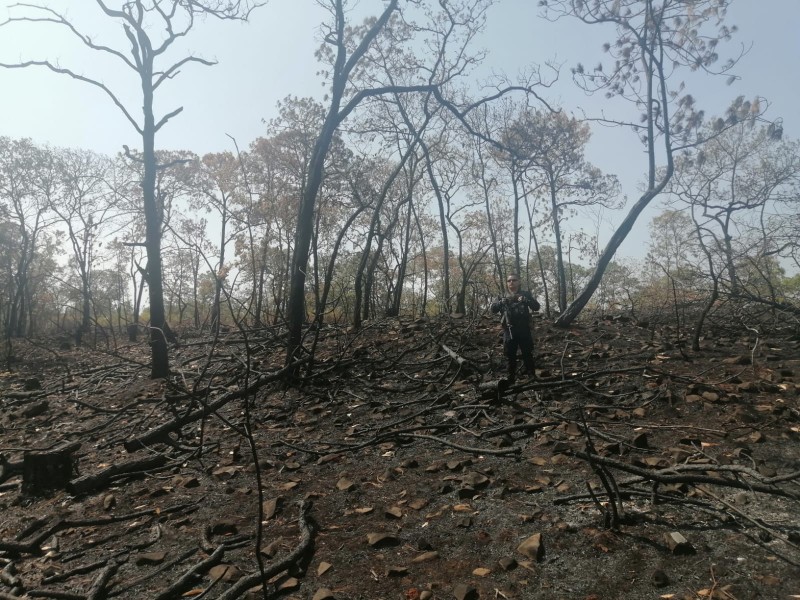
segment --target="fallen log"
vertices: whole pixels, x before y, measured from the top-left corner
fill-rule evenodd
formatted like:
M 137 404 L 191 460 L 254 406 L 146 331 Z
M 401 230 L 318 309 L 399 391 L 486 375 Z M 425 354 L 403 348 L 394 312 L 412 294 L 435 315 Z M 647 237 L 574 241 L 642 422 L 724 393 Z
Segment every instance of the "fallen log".
M 292 369 L 296 369 L 298 365 L 307 361 L 303 360 L 294 363 L 272 374 L 259 378 L 247 388 L 228 393 L 211 403 L 205 404 L 202 408 L 162 424 L 135 438 L 124 443 L 124 447 L 129 453 L 149 446 L 156 443 L 163 443 L 167 441 L 169 434 L 174 432 L 186 425 L 199 420 L 220 409 L 233 400 L 250 395 L 268 383 L 279 380 Z
M 76 494 L 85 493 L 106 487 L 111 481 L 111 479 L 117 476 L 152 470 L 162 466 L 167 463 L 167 457 L 163 455 L 154 455 L 113 465 L 97 473 L 80 477 L 69 482 L 66 489 L 71 493 Z

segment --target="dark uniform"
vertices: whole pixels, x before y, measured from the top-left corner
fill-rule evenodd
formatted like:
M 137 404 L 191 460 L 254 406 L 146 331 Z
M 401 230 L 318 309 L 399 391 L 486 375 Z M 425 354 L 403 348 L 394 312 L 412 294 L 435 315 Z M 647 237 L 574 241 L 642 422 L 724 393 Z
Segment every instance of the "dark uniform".
M 529 291 L 521 290 L 497 300 L 490 306 L 493 313 L 503 312 L 503 334 L 504 350 L 507 358 L 509 378 L 513 381 L 516 375 L 517 355 L 517 350 L 521 350 L 522 358 L 526 373 L 530 376 L 534 376 L 533 341 L 530 326 L 531 311 L 536 311 L 540 310 L 540 304 Z

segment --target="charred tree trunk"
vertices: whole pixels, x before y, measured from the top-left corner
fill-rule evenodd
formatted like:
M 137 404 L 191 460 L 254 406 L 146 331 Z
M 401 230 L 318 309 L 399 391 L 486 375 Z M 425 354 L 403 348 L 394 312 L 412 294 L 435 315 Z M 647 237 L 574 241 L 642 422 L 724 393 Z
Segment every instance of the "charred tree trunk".
M 671 164 L 669 174 L 663 178 L 659 185 L 645 193 L 633 207 L 624 220 L 614 233 L 600 256 L 596 267 L 590 279 L 582 291 L 558 318 L 554 324 L 561 327 L 568 327 L 578 316 L 589 301 L 600 284 L 605 271 L 619 247 L 630 232 L 638 217 L 651 200 L 661 192 L 671 176 Z
M 169 359 L 167 343 L 167 328 L 163 295 L 163 284 L 161 244 L 163 209 L 159 207 L 156 195 L 156 172 L 155 137 L 156 127 L 153 109 L 153 92 L 152 83 L 153 71 L 152 56 L 145 54 L 147 61 L 142 67 L 142 84 L 144 100 L 144 126 L 142 130 L 144 173 L 142 183 L 146 231 L 145 240 L 148 263 L 147 265 L 150 314 L 151 378 L 163 378 L 169 376 Z
M 560 219 L 555 188 L 551 180 L 550 192 L 551 206 L 551 215 L 556 246 L 555 250 L 556 256 L 556 263 L 558 282 L 558 307 L 560 313 L 566 310 L 567 306 L 567 289 L 565 268 L 563 258 L 562 237 L 560 227 Z
M 411 220 L 413 205 L 409 197 L 409 202 L 405 225 L 405 237 L 403 242 L 401 254 L 398 266 L 398 271 L 397 280 L 392 291 L 391 301 L 386 313 L 387 316 L 399 316 L 401 304 L 403 287 L 407 270 L 410 246 Z
M 315 318 L 315 322 L 319 324 L 323 323 L 328 298 L 332 284 L 335 264 L 342 243 L 347 232 L 355 220 L 368 206 L 361 204 L 350 216 L 337 237 L 331 255 L 324 277 L 322 293 L 318 304 Z

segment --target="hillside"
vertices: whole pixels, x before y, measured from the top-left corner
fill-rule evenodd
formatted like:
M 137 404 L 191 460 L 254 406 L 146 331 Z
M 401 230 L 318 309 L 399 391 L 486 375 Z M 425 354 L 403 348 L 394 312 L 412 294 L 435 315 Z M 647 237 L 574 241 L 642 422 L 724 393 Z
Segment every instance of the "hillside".
M 796 329 L 768 322 L 756 329 L 718 329 L 697 354 L 684 349 L 670 329 L 640 326 L 624 318 L 602 320 L 563 330 L 536 323 L 538 377 L 508 386 L 502 378 L 502 348 L 494 320 L 465 318 L 370 321 L 359 334 L 327 325 L 319 331 L 313 375 L 285 382 L 280 328 L 228 333 L 215 341 L 184 331 L 172 353 L 174 376 L 168 381 L 148 381 L 146 345 L 92 351 L 55 343 L 15 341 L 15 360 L 0 376 L 0 568 L 0 598 L 256 598 L 401 600 L 440 599 L 789 598 L 800 593 L 800 403 L 800 338 Z M 270 583 L 262 593 L 259 570 Z

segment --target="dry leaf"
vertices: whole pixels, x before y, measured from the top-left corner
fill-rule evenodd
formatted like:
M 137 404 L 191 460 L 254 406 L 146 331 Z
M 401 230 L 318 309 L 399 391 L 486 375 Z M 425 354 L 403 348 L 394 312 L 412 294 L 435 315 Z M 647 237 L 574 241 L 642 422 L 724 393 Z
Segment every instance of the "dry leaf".
M 402 518 L 403 514 L 401 509 L 396 506 L 392 506 L 394 507 L 389 507 L 385 509 L 385 514 L 387 517 L 398 518 L 396 519 Z
M 409 502 L 409 507 L 415 510 L 420 510 L 426 506 L 427 506 L 428 502 L 426 499 L 420 499 L 415 499 Z
M 323 561 L 318 565 L 317 572 L 317 576 L 321 576 L 322 575 L 329 570 L 332 566 L 330 563 Z
M 340 478 L 336 485 L 337 489 L 341 491 L 346 491 L 352 488 L 354 485 L 353 481 L 347 478 Z
M 264 520 L 268 520 L 272 518 L 275 514 L 277 510 L 278 498 L 273 498 L 264 501 L 263 506 L 263 512 Z

